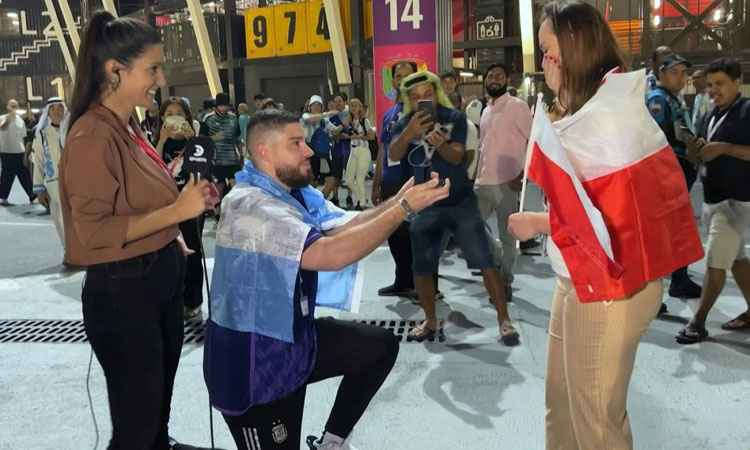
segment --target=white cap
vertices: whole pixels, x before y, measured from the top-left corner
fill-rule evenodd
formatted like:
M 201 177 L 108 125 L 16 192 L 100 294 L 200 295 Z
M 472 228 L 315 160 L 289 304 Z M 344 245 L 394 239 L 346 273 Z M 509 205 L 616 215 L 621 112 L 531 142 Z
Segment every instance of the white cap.
M 308 103 L 309 107 L 310 106 L 314 103 L 320 103 L 322 107 L 324 105 L 322 97 L 318 95 L 312 95 Z

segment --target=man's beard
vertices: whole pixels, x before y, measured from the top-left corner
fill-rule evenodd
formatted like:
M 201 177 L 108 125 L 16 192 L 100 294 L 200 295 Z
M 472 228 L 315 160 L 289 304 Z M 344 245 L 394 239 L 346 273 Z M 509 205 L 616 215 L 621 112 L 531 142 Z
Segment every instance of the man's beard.
M 507 92 L 507 85 L 491 84 L 487 86 L 487 92 L 491 97 L 496 98 L 497 98 L 503 95 Z
M 301 169 L 290 166 L 276 168 L 276 176 L 283 184 L 293 189 L 300 189 L 311 184 L 314 178 L 312 173 L 312 169 L 303 172 Z

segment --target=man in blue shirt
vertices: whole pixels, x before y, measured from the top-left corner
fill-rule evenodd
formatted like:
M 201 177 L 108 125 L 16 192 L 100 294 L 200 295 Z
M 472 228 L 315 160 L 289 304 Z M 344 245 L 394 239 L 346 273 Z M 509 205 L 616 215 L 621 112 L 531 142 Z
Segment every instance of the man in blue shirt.
M 400 100 L 399 89 L 402 78 L 417 72 L 417 65 L 412 61 L 398 61 L 391 68 L 392 81 L 391 85 L 397 94 L 397 102 L 385 112 L 380 130 L 380 145 L 372 188 L 372 201 L 375 206 L 396 195 L 403 184 L 412 176 L 412 169 L 404 159 L 392 160 L 389 156 L 389 148 L 392 130 L 402 114 L 403 104 Z M 412 269 L 412 253 L 408 222 L 404 222 L 401 226 L 388 237 L 388 245 L 396 266 L 394 284 L 378 289 L 378 296 L 410 296 L 414 294 L 414 281 Z
M 207 323 L 204 357 L 204 373 L 212 405 L 223 413 L 238 448 L 288 450 L 299 450 L 304 402 L 307 384 L 343 375 L 322 439 L 307 438 L 310 446 L 327 450 L 349 450 L 352 431 L 392 368 L 398 352 L 398 340 L 389 330 L 348 320 L 315 319 L 316 305 L 330 305 L 330 298 L 357 285 L 351 265 L 372 252 L 405 220 L 412 220 L 417 212 L 448 196 L 450 185 L 439 187 L 437 177 L 416 187 L 411 180 L 393 198 L 368 211 L 346 215 L 309 185 L 313 179 L 310 159 L 314 152 L 307 146 L 299 116 L 286 111 L 269 110 L 255 113 L 249 121 L 247 149 L 250 161 L 237 175 L 237 185 L 224 199 L 224 211 L 218 228 L 212 291 L 211 316 Z
M 410 231 L 413 255 L 413 268 L 417 293 L 426 315 L 425 321 L 410 332 L 411 339 L 422 340 L 434 334 L 437 328 L 437 318 L 435 308 L 436 289 L 433 277 L 437 274 L 442 247 L 441 242 L 445 233 L 450 231 L 461 249 L 470 269 L 479 269 L 496 310 L 502 341 L 508 345 L 518 344 L 518 333 L 510 323 L 501 273 L 494 262 L 474 191 L 468 176 L 465 160 L 465 143 L 467 131 L 467 120 L 464 113 L 455 109 L 441 87 L 439 78 L 430 72 L 422 71 L 402 79 L 400 90 L 404 104 L 404 115 L 393 128 L 389 153 L 392 160 L 405 160 L 414 168 L 416 180 L 430 179 L 428 172 L 434 171 L 443 179 L 451 179 L 450 196 L 423 211 L 412 223 Z
M 680 96 L 687 82 L 687 70 L 690 66 L 689 62 L 677 54 L 670 54 L 664 58 L 658 71 L 659 78 L 656 87 L 648 94 L 647 104 L 651 114 L 662 130 L 675 153 L 682 169 L 686 180 L 688 191 L 690 191 L 697 177 L 697 169 L 695 161 L 688 158 L 688 148 L 694 146 L 695 139 L 693 126 L 689 110 Z M 701 294 L 701 287 L 690 279 L 687 266 L 673 272 L 669 292 L 669 296 L 677 298 L 699 298 Z M 663 305 L 660 313 L 666 312 L 666 306 Z

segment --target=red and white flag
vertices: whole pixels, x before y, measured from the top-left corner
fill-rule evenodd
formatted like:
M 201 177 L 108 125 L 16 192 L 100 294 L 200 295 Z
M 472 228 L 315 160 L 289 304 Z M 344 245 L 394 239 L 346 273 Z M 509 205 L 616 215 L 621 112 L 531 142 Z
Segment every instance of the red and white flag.
M 644 99 L 645 72 L 609 73 L 596 94 L 577 112 L 552 124 L 547 117 L 542 102 L 538 103 L 530 138 L 527 176 L 543 189 L 550 208 L 551 238 L 560 250 L 580 300 L 584 302 L 616 299 L 629 296 L 648 282 L 662 277 L 703 257 L 703 251 L 684 176 L 675 155 L 666 138 L 647 110 Z

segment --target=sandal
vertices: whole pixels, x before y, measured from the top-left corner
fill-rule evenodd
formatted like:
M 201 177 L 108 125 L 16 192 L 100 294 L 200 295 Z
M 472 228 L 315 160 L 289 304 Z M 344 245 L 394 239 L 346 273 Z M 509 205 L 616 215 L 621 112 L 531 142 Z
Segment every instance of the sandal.
M 194 308 L 184 307 L 183 310 L 184 320 L 189 320 L 196 317 L 197 316 L 202 313 L 201 306 L 198 306 Z
M 693 344 L 700 343 L 708 337 L 709 333 L 705 327 L 691 322 L 687 326 L 680 330 L 676 339 L 679 344 Z
M 721 327 L 722 330 L 731 331 L 735 331 L 746 330 L 750 329 L 750 311 L 746 311 L 733 319 L 729 321 L 722 324 Z M 737 322 L 741 322 L 741 325 L 732 325 Z
M 500 323 L 500 331 L 501 341 L 507 346 L 514 346 L 519 344 L 519 340 L 520 336 L 516 329 L 514 328 L 508 320 L 505 320 Z
M 430 328 L 423 324 L 419 324 L 408 333 L 408 339 L 417 342 L 421 342 L 434 336 L 436 331 Z

